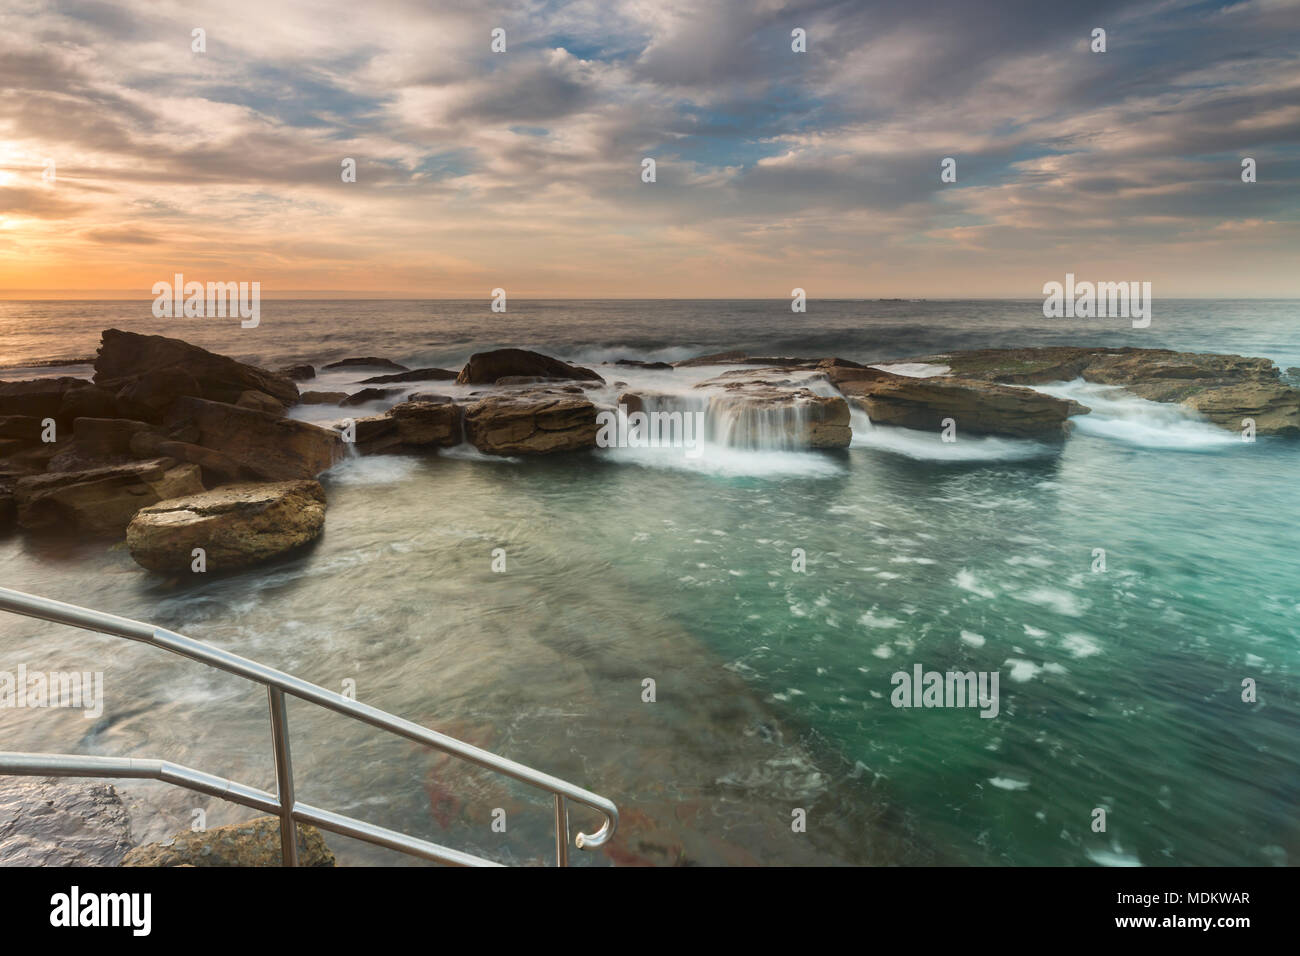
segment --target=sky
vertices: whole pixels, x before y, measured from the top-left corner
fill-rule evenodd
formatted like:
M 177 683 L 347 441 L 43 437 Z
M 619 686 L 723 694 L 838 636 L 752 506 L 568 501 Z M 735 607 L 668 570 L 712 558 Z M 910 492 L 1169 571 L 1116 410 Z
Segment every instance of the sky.
M 488 298 L 495 287 L 520 297 L 789 297 L 796 286 L 815 298 L 1039 296 L 1049 280 L 1151 281 L 1156 297 L 1300 297 L 1300 0 L 1193 2 L 626 0 L 497 3 L 492 0 L 224 0 L 220 2 L 0 0 L 0 298 L 146 296 L 158 280 L 260 281 L 263 295 L 320 294 Z M 956 182 L 941 182 L 943 159 L 955 159 Z M 1256 182 L 1242 182 L 1242 159 L 1255 159 Z M 342 162 L 355 159 L 357 182 L 343 182 Z M 1106 52 L 1092 51 L 1094 29 L 1105 29 Z M 505 53 L 490 49 L 495 29 L 505 30 Z M 794 29 L 805 31 L 806 53 L 792 50 Z M 655 182 L 643 182 L 643 159 L 655 160 Z

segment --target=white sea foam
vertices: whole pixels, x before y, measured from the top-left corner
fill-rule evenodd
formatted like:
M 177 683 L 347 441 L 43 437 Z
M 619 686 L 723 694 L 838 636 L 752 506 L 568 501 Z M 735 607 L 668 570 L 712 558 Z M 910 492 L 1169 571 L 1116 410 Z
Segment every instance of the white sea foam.
M 1052 453 L 1051 447 L 1033 441 L 986 436 L 959 436 L 956 442 L 944 442 L 937 426 L 933 432 L 873 424 L 863 410 L 850 405 L 852 436 L 851 446 L 879 450 L 925 461 L 952 461 L 1019 460 L 1037 457 Z
M 913 362 L 909 363 L 878 364 L 871 367 L 899 375 L 910 377 L 932 377 L 945 375 L 951 372 L 950 366 L 939 364 Z
M 1060 398 L 1071 399 L 1091 408 L 1091 413 L 1075 416 L 1071 419 L 1077 432 L 1144 447 L 1192 451 L 1213 449 L 1242 444 L 1240 434 L 1216 426 L 1185 406 L 1142 399 L 1117 386 L 1094 384 L 1078 378 L 1074 381 L 1035 386 L 1035 390 Z

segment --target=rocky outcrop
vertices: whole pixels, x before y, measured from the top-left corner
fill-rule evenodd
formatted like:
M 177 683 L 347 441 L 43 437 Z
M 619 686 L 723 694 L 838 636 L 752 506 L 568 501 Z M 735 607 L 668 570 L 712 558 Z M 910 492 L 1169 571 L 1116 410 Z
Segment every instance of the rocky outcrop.
M 15 484 L 14 495 L 19 525 L 26 529 L 37 531 L 55 530 L 73 531 L 90 536 L 120 536 L 139 509 L 166 499 L 202 491 L 199 468 L 163 458 L 154 460 L 81 471 L 51 473 L 21 478 Z
M 873 423 L 927 430 L 940 430 L 945 419 L 953 419 L 959 434 L 995 435 L 1022 438 L 1047 439 L 1062 438 L 1069 432 L 1069 416 L 1088 412 L 1087 408 L 1071 401 L 1042 394 L 1027 388 L 1018 388 L 951 376 L 921 377 L 903 376 L 871 368 L 823 365 L 828 377 L 851 402 L 865 411 Z
M 403 390 L 396 388 L 386 388 L 369 387 L 360 390 L 347 396 L 338 403 L 342 407 L 353 407 L 372 402 L 389 400 L 403 394 Z
M 269 396 L 283 405 L 292 405 L 298 401 L 298 388 L 288 378 L 203 349 L 180 340 L 156 335 L 144 335 L 110 329 L 104 331 L 95 365 L 94 384 L 114 392 L 128 414 L 148 420 L 159 420 L 167 408 L 179 397 L 193 397 L 234 404 L 247 392 L 253 391 Z
M 409 371 L 408 367 L 402 365 L 385 358 L 373 357 L 354 357 L 337 361 L 324 365 L 323 369 L 334 370 L 352 368 L 380 368 L 389 369 L 399 372 Z
M 241 823 L 212 828 L 201 832 L 185 831 L 161 842 L 137 847 L 129 851 L 122 860 L 121 866 L 138 867 L 273 867 L 282 865 L 279 820 L 268 816 Z M 298 824 L 296 835 L 299 866 L 328 867 L 336 865 L 335 856 L 326 845 L 319 829 L 307 824 Z
M 220 452 L 255 476 L 272 481 L 313 478 L 332 466 L 343 454 L 341 439 L 336 432 L 304 422 L 284 418 L 227 404 L 192 398 L 181 398 L 173 405 L 167 421 L 169 427 L 191 424 L 196 428 L 195 443 Z
M 465 436 L 477 448 L 486 454 L 511 455 L 546 454 L 594 447 L 597 433 L 596 408 L 577 386 L 562 387 L 536 387 L 483 398 L 467 406 L 464 415 Z
M 569 364 L 543 354 L 523 349 L 508 348 L 473 354 L 456 379 L 456 383 L 473 385 L 500 384 L 501 379 L 510 378 L 532 382 L 550 380 L 604 382 L 603 378 L 592 370 Z
M 1300 435 L 1300 391 L 1282 380 L 1280 370 L 1268 359 L 1226 354 L 1176 352 L 1162 349 L 1053 347 L 959 352 L 915 360 L 948 364 L 954 376 L 988 382 L 1033 385 L 1081 378 L 1092 383 L 1122 386 L 1131 393 L 1152 401 L 1181 403 L 1202 413 L 1212 422 L 1233 430 L 1240 430 L 1243 418 L 1254 418 L 1258 434 Z
M 106 784 L 60 778 L 42 779 L 3 777 L 0 781 L 0 866 L 117 866 L 131 848 L 129 815 L 114 787 Z
M 462 409 L 451 402 L 407 401 L 394 406 L 388 413 L 395 422 L 401 443 L 408 446 L 450 447 L 459 444 L 463 438 Z
M 316 378 L 316 371 L 314 366 L 305 363 L 286 366 L 277 370 L 275 373 L 296 382 L 310 380 Z
M 85 380 L 72 377 L 58 377 L 45 379 L 0 382 L 0 416 L 27 416 L 39 419 L 50 418 L 70 421 L 62 411 L 66 394 L 73 390 L 86 388 L 91 384 Z
M 411 382 L 416 381 L 448 381 L 455 380 L 458 376 L 458 372 L 437 368 L 422 368 L 408 371 L 376 376 L 362 380 L 359 384 L 368 385 Z
M 163 572 L 189 571 L 194 548 L 204 548 L 208 571 L 235 570 L 264 562 L 292 551 L 316 539 L 324 527 L 326 502 L 324 490 L 316 480 L 272 483 L 246 483 L 227 485 L 215 490 L 164 500 L 140 509 L 126 528 L 126 544 L 133 558 L 147 569 Z
M 300 404 L 320 404 L 339 405 L 350 396 L 348 392 L 342 391 L 309 391 L 301 393 Z
M 71 440 L 61 445 L 59 451 L 48 461 L 47 470 L 51 472 L 74 471 L 125 463 L 143 457 L 168 457 L 165 455 L 140 455 L 133 452 L 132 441 L 137 434 L 148 433 L 162 437 L 161 429 L 146 422 L 122 419 L 79 418 L 73 422 Z

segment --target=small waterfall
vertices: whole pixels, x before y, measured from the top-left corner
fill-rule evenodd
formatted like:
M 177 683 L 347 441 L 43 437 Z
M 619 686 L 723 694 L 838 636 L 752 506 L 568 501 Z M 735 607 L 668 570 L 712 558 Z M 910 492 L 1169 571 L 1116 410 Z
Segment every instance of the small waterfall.
M 703 412 L 703 435 L 693 436 L 706 444 L 747 451 L 796 451 L 809 447 L 815 403 L 805 397 L 791 395 L 769 398 L 748 395 L 741 391 L 701 391 L 691 393 L 644 393 L 639 396 L 639 408 L 648 414 L 651 440 L 662 446 L 681 445 L 671 441 L 671 431 L 681 428 L 681 420 Z

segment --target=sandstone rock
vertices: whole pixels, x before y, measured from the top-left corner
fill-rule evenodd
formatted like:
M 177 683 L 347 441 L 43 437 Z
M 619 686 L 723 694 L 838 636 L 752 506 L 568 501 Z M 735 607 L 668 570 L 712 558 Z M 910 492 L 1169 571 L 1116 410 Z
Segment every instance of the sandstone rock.
M 923 378 L 881 373 L 881 376 L 838 377 L 837 387 L 856 405 L 864 410 L 873 423 L 936 431 L 940 429 L 944 419 L 953 418 L 959 433 L 1045 439 L 1062 438 L 1069 432 L 1069 416 L 1088 412 L 1087 408 L 1074 402 L 1042 394 L 1032 390 L 946 376 Z
M 222 452 L 252 473 L 267 480 L 310 479 L 331 467 L 343 454 L 341 439 L 336 432 L 304 422 L 278 417 L 228 404 L 192 398 L 181 398 L 175 403 L 167 420 L 168 425 L 174 426 L 189 422 L 198 427 L 197 444 Z
M 304 381 L 312 379 L 316 377 L 316 371 L 313 365 L 307 364 L 297 364 L 280 368 L 275 373 L 294 381 Z
M 463 436 L 460 408 L 454 404 L 423 401 L 408 401 L 397 405 L 388 411 L 395 423 L 401 441 L 404 445 L 450 447 L 460 443 Z
M 78 386 L 73 386 L 64 393 L 56 419 L 61 423 L 70 422 L 80 417 L 103 418 L 118 418 L 120 410 L 113 392 L 90 383 Z
M 409 371 L 408 367 L 396 363 L 388 359 L 375 357 L 358 357 L 356 358 L 349 358 L 326 364 L 323 368 L 331 370 L 349 368 L 385 368 L 400 372 Z
M 121 866 L 171 867 L 175 866 L 226 867 L 281 866 L 279 819 L 267 816 L 247 822 L 212 828 L 202 832 L 183 831 L 163 842 L 136 847 L 125 855 Z M 335 856 L 327 847 L 319 830 L 311 825 L 298 824 L 296 836 L 299 866 L 327 867 L 336 865 Z
M 614 365 L 622 367 L 633 367 L 651 370 L 673 370 L 674 366 L 670 363 L 664 362 L 647 362 L 639 360 L 625 359 L 621 359 L 614 361 Z
M 165 397 L 169 388 L 180 388 L 174 395 L 198 397 L 213 401 L 235 403 L 245 391 L 253 390 L 264 393 L 287 405 L 295 403 L 298 397 L 297 387 L 287 378 L 203 349 L 180 340 L 154 335 L 143 335 L 111 329 L 104 331 L 95 365 L 95 384 L 118 391 L 119 400 L 122 396 L 121 390 L 143 379 L 147 374 L 168 371 L 185 373 L 169 378 L 156 374 L 147 379 L 147 395 L 133 395 L 128 397 L 155 408 L 166 407 Z M 191 377 L 200 389 L 197 396 L 193 395 L 189 382 Z
M 176 399 L 183 396 L 202 397 L 203 391 L 196 378 L 182 367 L 149 369 L 135 378 L 127 381 L 118 390 L 115 400 L 118 407 L 126 414 L 151 422 L 160 422 Z
M 44 429 L 42 423 L 43 419 L 26 415 L 8 415 L 0 417 L 0 438 L 14 439 L 19 441 L 23 444 L 33 444 L 41 441 L 41 436 Z
M 0 382 L 0 416 L 27 416 L 43 419 L 49 417 L 58 421 L 62 412 L 65 393 L 72 389 L 84 388 L 91 383 L 73 376 L 22 381 L 12 381 Z
M 14 495 L 14 479 L 0 475 L 0 535 L 8 534 L 16 526 L 17 508 Z
M 246 483 L 229 485 L 218 489 L 164 500 L 139 510 L 126 529 L 126 543 L 135 561 L 150 570 L 178 572 L 190 569 L 193 548 L 204 548 L 210 571 L 234 570 L 270 560 L 313 541 L 323 530 L 326 506 L 325 493 L 318 482 L 313 480 L 270 483 Z
M 1270 360 L 1229 354 L 1175 352 L 1163 349 L 1053 347 L 960 352 L 916 361 L 944 361 L 956 376 L 995 382 L 1033 385 L 1081 378 L 1089 382 L 1121 386 L 1133 394 L 1152 401 L 1182 403 L 1201 412 L 1214 423 L 1240 431 L 1242 418 L 1255 417 L 1259 434 L 1300 435 L 1300 389 L 1290 387 Z
M 113 786 L 107 784 L 61 778 L 44 779 L 0 777 L 0 866 L 117 866 L 131 847 L 129 816 Z
M 483 398 L 465 407 L 464 423 L 466 438 L 483 453 L 504 455 L 553 453 L 595 447 L 597 430 L 595 405 L 586 398 L 559 389 L 538 388 Z
M 166 499 L 202 491 L 199 469 L 192 464 L 179 464 L 166 458 L 76 472 L 63 472 L 19 478 L 14 487 L 19 525 L 33 531 L 62 530 L 97 536 L 119 536 L 139 509 Z
M 345 397 L 338 404 L 343 407 L 353 407 L 371 402 L 387 400 L 402 394 L 402 390 L 395 388 L 384 388 L 368 387 Z
M 255 390 L 249 390 L 242 393 L 234 404 L 239 407 L 260 411 L 279 416 L 284 414 L 285 406 L 280 401 L 265 393 Z
M 165 457 L 200 466 L 205 485 L 211 485 L 258 479 L 260 476 L 241 462 L 219 451 L 172 437 L 165 437 L 156 432 L 142 432 L 132 435 L 130 448 L 132 455 L 137 458 Z
M 301 394 L 300 399 L 300 404 L 323 404 L 338 405 L 349 397 L 349 393 L 342 391 L 308 391 Z
M 437 368 L 423 368 L 402 372 L 376 376 L 362 380 L 360 384 L 366 385 L 423 381 L 456 380 L 458 372 Z
M 139 457 L 167 457 L 163 456 L 140 456 L 133 453 L 131 444 L 134 436 L 141 432 L 161 434 L 157 426 L 144 422 L 122 419 L 106 419 L 83 417 L 73 421 L 71 441 L 64 443 L 48 463 L 47 469 L 52 472 L 79 471 L 109 465 L 122 464 Z
M 581 380 L 604 382 L 603 378 L 593 371 L 566 363 L 537 352 L 522 349 L 508 348 L 473 354 L 455 380 L 460 384 L 493 384 L 506 377 L 538 378 L 548 380 Z

